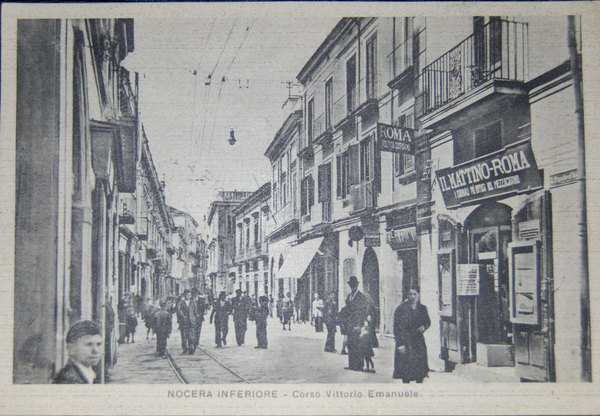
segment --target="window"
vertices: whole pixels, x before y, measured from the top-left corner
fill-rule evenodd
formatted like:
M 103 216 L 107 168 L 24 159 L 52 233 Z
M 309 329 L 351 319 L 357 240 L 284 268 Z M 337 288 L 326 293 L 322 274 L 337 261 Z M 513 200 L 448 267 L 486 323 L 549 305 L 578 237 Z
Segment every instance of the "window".
M 319 166 L 318 173 L 318 198 L 319 202 L 327 201 L 331 201 L 331 164 L 327 163 Z
M 250 239 L 250 226 L 248 221 L 246 224 L 246 239 L 245 244 L 247 249 L 249 247 Z
M 293 169 L 292 167 L 291 181 L 291 185 L 290 183 L 292 195 L 293 212 L 295 216 L 295 214 L 297 210 L 297 174 L 294 167 Z
M 337 166 L 336 169 L 337 174 L 336 191 L 338 198 L 346 198 L 350 191 L 351 186 L 359 183 L 359 145 L 353 145 L 348 148 L 341 156 L 337 156 L 336 161 Z
M 363 182 L 369 181 L 373 179 L 374 151 L 373 145 L 373 141 L 369 136 L 369 138 L 362 140 L 360 144 L 360 181 Z
M 310 214 L 310 209 L 314 204 L 314 180 L 310 174 L 304 178 L 301 182 L 301 215 L 305 215 Z
M 348 113 L 352 112 L 356 106 L 356 57 L 354 54 L 346 63 L 346 89 L 347 109 Z
M 281 176 L 281 207 L 284 207 L 287 203 L 287 181 L 286 172 L 283 172 Z
M 502 136 L 501 121 L 497 121 L 475 131 L 474 145 L 475 149 L 475 157 L 477 157 L 488 154 L 501 149 L 502 145 Z
M 414 171 L 415 167 L 415 156 L 408 154 L 404 154 L 394 153 L 393 159 L 394 175 L 399 176 Z M 398 118 L 398 122 L 397 124 L 401 127 L 409 128 L 413 128 L 414 124 L 413 122 L 414 120 L 412 112 L 407 114 L 403 114 Z
M 312 145 L 313 136 L 314 132 L 314 101 L 312 98 L 308 101 L 307 106 L 307 146 L 305 147 L 308 147 Z
M 377 66 L 377 51 L 376 44 L 377 38 L 375 34 L 367 41 L 366 48 L 366 94 L 368 99 L 376 98 Z
M 331 78 L 325 82 L 325 127 L 330 128 L 332 124 L 333 106 L 333 79 Z
M 255 218 L 254 223 L 254 242 L 255 246 L 259 244 L 260 243 L 259 232 L 259 223 L 258 218 Z
M 273 186 L 273 209 L 275 213 L 276 211 L 277 213 L 279 204 L 278 203 L 278 188 L 277 183 L 274 183 Z

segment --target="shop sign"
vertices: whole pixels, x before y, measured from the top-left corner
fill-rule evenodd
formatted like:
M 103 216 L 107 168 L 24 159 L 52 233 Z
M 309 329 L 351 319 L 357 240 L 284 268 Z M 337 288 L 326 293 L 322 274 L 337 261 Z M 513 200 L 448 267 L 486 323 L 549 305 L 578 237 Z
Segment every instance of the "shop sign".
M 366 235 L 364 238 L 364 243 L 366 247 L 380 247 L 381 243 L 380 235 L 378 234 L 376 235 Z
M 570 184 L 576 182 L 578 178 L 577 169 L 573 169 L 568 171 L 559 173 L 558 174 L 550 175 L 550 187 L 555 187 Z
M 386 235 L 386 240 L 393 250 L 408 249 L 412 249 L 417 248 L 417 237 L 416 226 L 411 226 L 413 227 L 409 227 L 388 231 Z
M 414 154 L 413 147 L 414 130 L 405 128 L 398 127 L 382 123 L 377 123 L 377 140 L 380 151 L 408 154 Z
M 542 178 L 536 164 L 529 140 L 528 141 L 508 146 L 499 151 L 478 159 L 455 166 L 436 171 L 437 181 L 443 196 L 446 206 L 450 208 L 466 203 L 494 196 L 503 195 L 514 192 L 520 192 L 542 188 Z
M 457 296 L 475 296 L 479 295 L 479 264 L 475 263 L 476 264 L 457 264 Z

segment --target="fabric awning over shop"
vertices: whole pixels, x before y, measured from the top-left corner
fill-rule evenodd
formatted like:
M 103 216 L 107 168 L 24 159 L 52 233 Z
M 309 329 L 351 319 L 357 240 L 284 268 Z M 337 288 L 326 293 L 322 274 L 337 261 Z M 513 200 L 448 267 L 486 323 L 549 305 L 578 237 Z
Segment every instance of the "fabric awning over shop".
M 320 237 L 303 242 L 304 243 L 291 247 L 287 250 L 282 268 L 277 272 L 275 273 L 277 278 L 293 278 L 297 279 L 301 278 L 314 257 L 323 240 L 323 237 Z

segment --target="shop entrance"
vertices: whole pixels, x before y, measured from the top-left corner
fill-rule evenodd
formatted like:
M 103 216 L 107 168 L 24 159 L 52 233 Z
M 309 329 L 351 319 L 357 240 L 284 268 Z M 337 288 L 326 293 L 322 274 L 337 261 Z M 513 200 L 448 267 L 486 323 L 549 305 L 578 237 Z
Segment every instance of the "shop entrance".
M 462 317 L 467 322 L 470 329 L 466 338 L 470 361 L 489 361 L 488 352 L 493 349 L 488 345 L 511 345 L 513 336 L 509 313 L 509 285 L 507 248 L 511 240 L 511 208 L 503 204 L 491 203 L 479 207 L 465 220 L 465 228 L 468 242 L 467 257 L 467 264 L 479 264 L 479 294 L 475 296 L 464 296 L 460 301 L 467 307 L 461 310 L 468 315 Z M 494 354 L 499 350 L 500 357 L 492 357 L 498 365 L 514 365 L 508 349 L 496 348 Z M 482 357 L 477 357 L 478 352 L 486 355 Z
M 380 317 L 380 307 L 379 284 L 379 269 L 378 260 L 375 251 L 370 247 L 366 249 L 363 259 L 362 267 L 363 285 L 365 292 L 370 296 L 374 303 L 375 313 L 375 327 L 379 329 Z

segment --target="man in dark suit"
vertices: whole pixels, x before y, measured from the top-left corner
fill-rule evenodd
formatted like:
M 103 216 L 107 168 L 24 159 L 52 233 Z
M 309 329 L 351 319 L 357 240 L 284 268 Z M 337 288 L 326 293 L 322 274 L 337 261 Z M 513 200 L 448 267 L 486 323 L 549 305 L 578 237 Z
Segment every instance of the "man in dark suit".
M 336 352 L 335 345 L 335 339 L 336 327 L 338 320 L 338 310 L 337 305 L 335 301 L 335 292 L 331 292 L 328 296 L 327 300 L 324 305 L 323 317 L 323 321 L 327 329 L 327 338 L 325 346 L 325 352 Z
M 195 347 L 198 347 L 201 333 L 202 325 L 204 321 L 204 317 L 207 307 L 206 300 L 197 293 L 197 290 L 192 289 L 192 298 L 194 301 L 196 309 L 196 323 L 194 329 L 194 343 Z
M 347 344 L 349 362 L 349 366 L 344 369 L 359 371 L 363 371 L 363 358 L 360 352 L 360 331 L 372 308 L 370 298 L 358 289 L 358 280 L 356 276 L 350 276 L 348 283 L 351 289 L 351 291 L 346 300 L 346 304 L 347 312 L 344 323 L 348 339 Z
M 69 359 L 66 365 L 52 380 L 52 384 L 88 384 L 99 383 L 99 379 L 94 367 L 98 365 L 102 357 L 103 351 L 103 341 L 100 327 L 91 321 L 86 320 L 75 323 L 69 330 L 66 337 Z
M 237 345 L 240 346 L 245 343 L 245 335 L 247 328 L 247 321 L 250 309 L 250 303 L 248 302 L 246 297 L 242 297 L 242 290 L 237 288 L 236 292 L 236 296 L 232 300 L 233 316 Z
M 213 307 L 210 318 L 211 325 L 214 317 L 215 329 L 215 339 L 216 347 L 219 348 L 226 344 L 226 339 L 228 331 L 228 325 L 229 315 L 231 312 L 231 304 L 226 299 L 226 292 L 221 292 Z
M 177 306 L 177 312 L 179 327 L 181 334 L 183 354 L 194 354 L 196 347 L 194 340 L 194 331 L 196 323 L 196 309 L 195 302 L 192 300 L 190 291 L 187 288 L 184 292 L 184 297 L 179 302 Z
M 167 309 L 167 303 L 165 299 L 160 302 L 160 308 L 153 315 L 153 322 L 152 326 L 156 335 L 157 347 L 157 354 L 161 357 L 166 357 L 166 353 L 167 339 L 170 335 L 172 330 L 172 315 Z

